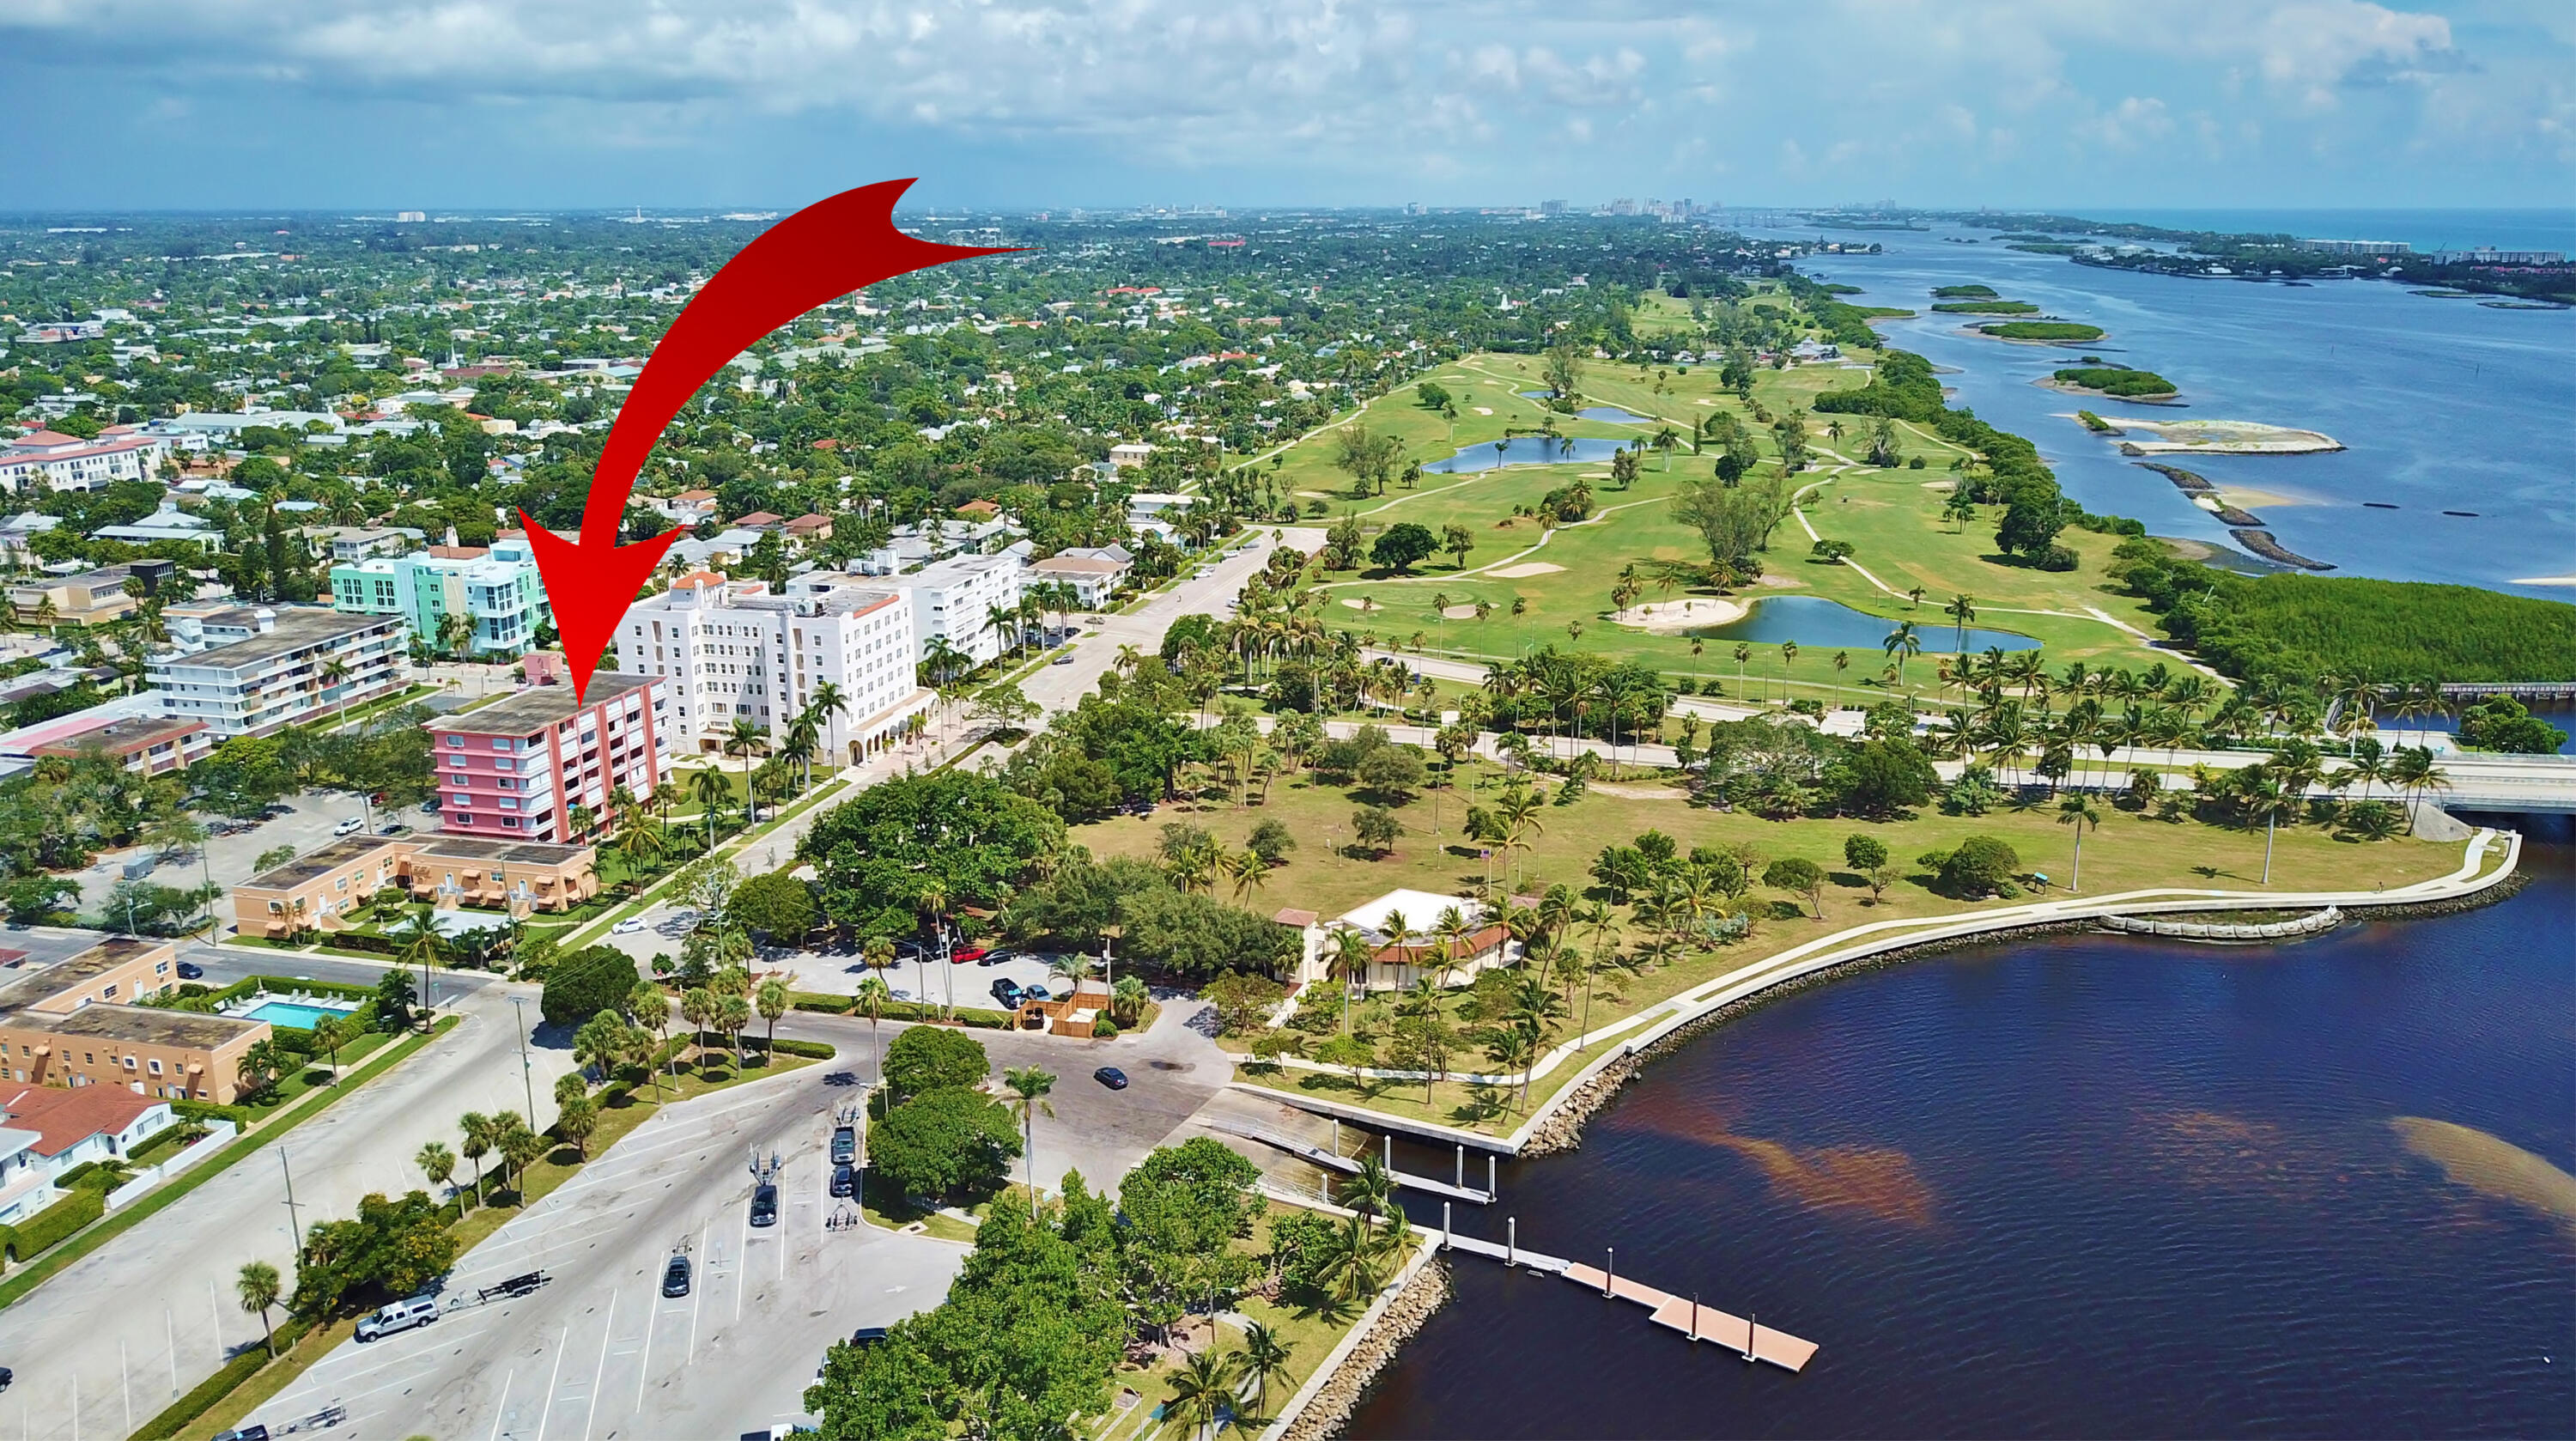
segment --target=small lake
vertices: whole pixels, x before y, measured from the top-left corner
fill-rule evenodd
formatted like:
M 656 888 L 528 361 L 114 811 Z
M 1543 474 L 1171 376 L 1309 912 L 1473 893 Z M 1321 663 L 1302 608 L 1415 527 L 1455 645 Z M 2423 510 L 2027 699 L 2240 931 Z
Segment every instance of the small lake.
M 1880 657 L 1885 639 L 1900 622 L 1871 615 L 1819 596 L 1777 596 L 1756 600 L 1745 618 L 1720 626 L 1696 629 L 1690 633 L 1700 639 L 1777 643 L 1794 639 L 1801 647 L 1866 651 L 1870 657 Z M 1916 619 L 1917 633 L 1925 653 L 1950 653 L 1959 637 L 1947 617 L 1934 607 Z M 1965 650 L 1972 655 L 1993 647 L 2009 651 L 2038 649 L 2042 643 L 2027 635 L 1970 626 L 1965 633 Z
M 1457 474 L 1480 472 L 1505 466 L 1580 463 L 1607 465 L 1619 451 L 1633 445 L 1634 441 L 1613 439 L 1549 439 L 1543 436 L 1513 437 L 1506 449 L 1499 451 L 1490 443 L 1461 448 L 1453 457 L 1423 465 L 1424 472 Z
M 1620 407 L 1605 405 L 1583 407 L 1574 413 L 1578 418 L 1607 423 L 1638 424 L 1654 423 L 1654 417 L 1637 414 Z M 1544 390 L 1523 390 L 1515 393 L 1525 398 L 1545 400 L 1550 393 Z

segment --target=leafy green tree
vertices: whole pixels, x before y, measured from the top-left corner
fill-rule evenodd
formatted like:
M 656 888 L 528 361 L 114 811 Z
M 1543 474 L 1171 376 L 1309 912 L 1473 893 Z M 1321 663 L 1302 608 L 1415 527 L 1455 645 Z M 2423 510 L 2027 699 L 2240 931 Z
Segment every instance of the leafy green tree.
M 1427 527 L 1411 522 L 1398 522 L 1380 534 L 1369 550 L 1373 562 L 1398 574 L 1407 574 L 1413 566 L 1440 550 L 1439 540 Z
M 786 945 L 802 941 L 814 926 L 818 913 L 810 885 L 782 871 L 750 877 L 734 890 L 726 905 L 726 917 Z
M 1007 1179 L 1008 1163 L 1022 1151 L 1017 1126 L 1007 1108 L 991 1097 L 961 1086 L 941 1086 L 920 1092 L 894 1108 L 870 1130 L 871 1171 L 905 1195 L 941 1200 L 961 1194 L 988 1192 Z
M 1855 834 L 1846 838 L 1843 848 L 1844 860 L 1854 871 L 1865 875 L 1887 863 L 1889 854 L 1883 842 L 1876 838 L 1865 834 Z
M 1404 832 L 1404 827 L 1392 809 L 1380 806 L 1363 806 L 1353 814 L 1353 832 L 1359 847 L 1377 856 L 1383 856 L 1391 850 L 1396 840 Z
M 1935 873 L 1940 890 L 1964 898 L 1983 897 L 2010 883 L 2021 867 L 2017 854 L 2008 843 L 1996 837 L 1973 834 L 1952 850 L 1928 853 L 1917 862 Z
M 1816 919 L 1821 920 L 1821 890 L 1826 877 L 1823 869 L 1814 862 L 1803 858 L 1790 857 L 1771 862 L 1764 872 L 1764 883 L 1775 888 L 1791 891 L 1805 896 L 1814 908 Z
M 935 1026 L 916 1026 L 903 1030 L 885 1052 L 882 1073 L 889 1092 L 899 1103 L 937 1088 L 970 1088 L 983 1084 L 990 1072 L 991 1063 L 983 1045 L 965 1031 Z
M 321 1320 L 339 1312 L 344 1305 L 364 1306 L 379 1298 L 400 1298 L 417 1294 L 453 1266 L 459 1243 L 447 1228 L 436 1204 L 425 1191 L 411 1190 L 395 1201 L 377 1192 L 361 1198 L 355 1218 L 321 1222 L 306 1230 L 290 1310 L 309 1320 Z
M 799 844 L 799 857 L 817 867 L 824 915 L 864 935 L 901 936 L 916 930 L 925 897 L 935 889 L 948 905 L 999 905 L 1040 859 L 1063 845 L 1063 821 L 1040 804 L 981 774 L 953 770 L 886 781 L 823 815 Z
M 561 958 L 550 968 L 543 986 L 540 1011 L 546 1024 L 564 1027 L 579 1026 L 603 1011 L 621 1011 L 639 976 L 632 957 L 610 946 L 589 946 Z

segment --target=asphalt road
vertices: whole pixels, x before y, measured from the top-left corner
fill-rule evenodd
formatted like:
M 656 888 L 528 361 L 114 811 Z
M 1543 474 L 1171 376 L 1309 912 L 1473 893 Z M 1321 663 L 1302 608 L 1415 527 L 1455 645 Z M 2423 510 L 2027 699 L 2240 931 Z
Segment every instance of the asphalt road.
M 801 1416 L 803 1393 L 829 1344 L 860 1325 L 885 1325 L 939 1300 L 966 1252 L 965 1246 L 867 1228 L 826 1231 L 830 1111 L 860 1095 L 857 1086 L 831 1084 L 839 1062 L 672 1106 L 640 1127 L 598 1162 L 470 1253 L 449 1280 L 445 1295 L 470 1302 L 427 1327 L 368 1344 L 346 1342 L 251 1418 L 273 1427 L 337 1403 L 350 1419 L 329 1434 L 352 1441 L 409 1437 L 730 1437 Z M 748 1226 L 749 1153 L 781 1156 L 779 1223 L 757 1231 Z M 553 1279 L 525 1299 L 472 1306 L 477 1289 L 539 1267 Z M 696 1269 L 690 1295 L 665 1299 L 659 1285 L 667 1257 L 685 1245 Z
M 290 1170 L 302 1225 L 352 1215 L 361 1195 L 426 1186 L 410 1159 L 429 1139 L 457 1144 L 456 1118 L 467 1110 L 521 1110 L 533 1088 L 538 1126 L 552 1124 L 552 1080 L 573 1066 L 568 1049 L 531 1047 L 532 1087 L 523 1086 L 508 989 L 487 982 L 460 1002 L 466 1022 L 454 1032 L 213 1179 L 0 1312 L 0 1364 L 13 1368 L 16 1381 L 0 1400 L 0 1432 L 33 1438 L 124 1436 L 241 1349 L 261 1343 L 261 1323 L 232 1300 L 233 1283 L 243 1263 L 265 1259 L 291 1279 L 294 1247 L 285 1200 Z
M 525 1299 L 461 1307 L 421 1330 L 365 1345 L 346 1343 L 251 1418 L 273 1427 L 334 1404 L 347 1407 L 350 1421 L 330 1434 L 359 1441 L 426 1433 L 443 1437 L 726 1437 L 803 1418 L 802 1396 L 829 1345 L 859 1326 L 885 1325 L 937 1303 L 965 1253 L 963 1245 L 870 1229 L 829 1230 L 827 1140 L 835 1108 L 855 1102 L 899 1026 L 804 1014 L 782 1022 L 779 1034 L 833 1042 L 841 1056 L 805 1072 L 672 1106 L 462 1260 L 444 1293 L 465 1298 L 507 1276 L 543 1267 L 551 1282 Z M 1092 1044 L 1039 1035 L 979 1032 L 996 1069 L 1037 1064 L 1059 1075 L 1051 1116 L 1038 1119 L 1036 1164 L 1050 1189 L 1070 1166 L 1094 1185 L 1110 1185 L 1188 1121 L 1231 1074 L 1219 1051 L 1185 1024 L 1192 1006 L 1177 1004 L 1146 1035 Z M 748 1224 L 749 1156 L 775 1154 L 783 1161 L 779 1225 L 754 1231 Z M 663 1299 L 658 1284 L 668 1256 L 685 1244 L 699 1270 L 690 1296 Z M 1134 1079 L 1116 1092 L 1090 1079 L 1102 1064 L 1117 1064 Z

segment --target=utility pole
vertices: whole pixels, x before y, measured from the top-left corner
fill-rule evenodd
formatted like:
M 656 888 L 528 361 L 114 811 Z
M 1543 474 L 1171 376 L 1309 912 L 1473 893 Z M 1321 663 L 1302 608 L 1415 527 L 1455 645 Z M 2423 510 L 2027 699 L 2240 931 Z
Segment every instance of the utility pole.
M 286 1197 L 284 1204 L 290 1213 L 290 1226 L 294 1241 L 296 1254 L 300 1257 L 302 1248 L 297 1204 L 293 1196 L 291 1171 L 286 1150 L 282 1146 L 278 1152 L 285 1183 Z
M 527 1031 L 524 1021 L 523 998 L 513 996 L 512 1001 L 517 1021 L 516 1027 L 523 1071 L 523 1088 L 526 1094 L 528 1123 L 531 1132 L 538 1129 L 534 1116 L 532 1071 L 526 1043 Z

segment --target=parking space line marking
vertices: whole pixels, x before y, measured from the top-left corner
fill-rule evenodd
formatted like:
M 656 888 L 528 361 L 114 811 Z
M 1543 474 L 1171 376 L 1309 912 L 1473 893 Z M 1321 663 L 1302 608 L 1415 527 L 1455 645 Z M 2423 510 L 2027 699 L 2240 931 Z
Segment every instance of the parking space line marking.
M 508 1394 L 515 1377 L 515 1367 L 505 1374 L 505 1383 L 495 1410 L 495 1416 L 490 1441 L 498 1441 L 503 1421 L 506 1416 L 506 1403 Z
M 698 1332 L 698 1321 L 703 1307 L 703 1288 L 693 1288 L 693 1303 L 691 1313 L 690 1338 L 684 1365 L 693 1363 L 695 1346 Z M 702 1226 L 701 1243 L 702 1252 L 711 1236 L 711 1221 Z M 740 1281 L 738 1263 L 737 1268 L 737 1315 L 739 1305 Z M 747 1237 L 747 1216 L 746 1212 L 746 1232 Z
M 613 1323 L 619 1294 L 613 1287 L 611 1299 L 604 1324 L 600 1356 L 595 1369 L 593 1385 L 587 1402 L 583 1441 L 589 1441 L 595 1422 L 604 1376 L 605 1363 L 613 1340 Z
M 537 1430 L 536 1441 L 543 1441 L 555 1400 L 562 1362 L 568 1348 L 570 1327 L 568 1322 L 558 1343 L 556 1361 L 541 1399 L 540 1423 Z

